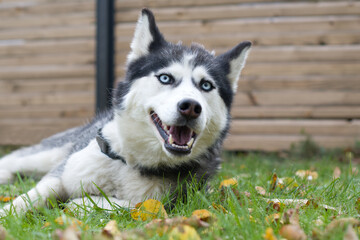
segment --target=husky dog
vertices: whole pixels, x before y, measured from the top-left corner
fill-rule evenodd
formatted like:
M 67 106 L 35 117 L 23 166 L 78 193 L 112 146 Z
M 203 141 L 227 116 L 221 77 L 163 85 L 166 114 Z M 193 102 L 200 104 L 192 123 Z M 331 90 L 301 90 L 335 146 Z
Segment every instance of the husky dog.
M 181 44 L 173 44 L 165 40 L 156 25 L 154 17 L 150 10 L 144 8 L 138 20 L 127 61 L 127 71 L 125 80 L 119 83 L 113 94 L 113 109 L 97 116 L 87 125 L 71 129 L 48 138 L 37 145 L 18 150 L 0 159 L 0 184 L 6 184 L 14 178 L 14 174 L 18 172 L 23 174 L 35 172 L 45 175 L 33 189 L 17 198 L 1 210 L 0 215 L 5 215 L 12 211 L 23 212 L 31 206 L 45 206 L 49 197 L 64 200 L 72 200 L 75 204 L 84 202 L 90 204 L 94 201 L 105 208 L 110 207 L 101 192 L 106 194 L 113 203 L 121 206 L 130 207 L 147 198 L 159 199 L 165 194 L 175 190 L 179 182 L 197 180 L 204 184 L 219 168 L 222 143 L 228 131 L 230 117 L 229 112 L 240 74 L 251 46 L 250 42 L 243 42 L 218 57 L 197 44 L 187 47 Z M 83 191 L 87 192 L 92 199 L 81 198 Z

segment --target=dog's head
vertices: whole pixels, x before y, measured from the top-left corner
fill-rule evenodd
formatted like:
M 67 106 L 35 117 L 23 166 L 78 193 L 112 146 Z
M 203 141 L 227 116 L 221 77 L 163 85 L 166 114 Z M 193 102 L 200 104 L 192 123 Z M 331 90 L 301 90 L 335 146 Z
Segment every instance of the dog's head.
M 144 9 L 138 21 L 128 57 L 126 79 L 118 85 L 115 94 L 116 117 L 118 118 L 120 131 L 127 147 L 133 151 L 139 160 L 141 153 L 145 154 L 141 164 L 153 167 L 159 164 L 177 165 L 202 154 L 224 135 L 228 128 L 230 107 L 240 74 L 251 46 L 251 42 L 242 42 L 229 51 L 217 57 L 196 43 L 189 47 L 179 44 L 174 44 L 167 42 L 157 28 L 153 14 L 148 9 Z M 146 156 L 151 158 L 146 160 Z M 154 159 L 154 155 L 159 157 Z

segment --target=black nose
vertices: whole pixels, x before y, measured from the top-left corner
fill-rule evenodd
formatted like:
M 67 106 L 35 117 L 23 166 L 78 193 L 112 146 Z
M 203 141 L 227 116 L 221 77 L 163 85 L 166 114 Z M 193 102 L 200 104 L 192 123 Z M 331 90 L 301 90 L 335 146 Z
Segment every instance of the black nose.
M 196 101 L 192 99 L 183 99 L 185 100 L 181 100 L 178 104 L 178 110 L 185 118 L 190 119 L 194 119 L 200 116 L 202 109 L 201 105 Z

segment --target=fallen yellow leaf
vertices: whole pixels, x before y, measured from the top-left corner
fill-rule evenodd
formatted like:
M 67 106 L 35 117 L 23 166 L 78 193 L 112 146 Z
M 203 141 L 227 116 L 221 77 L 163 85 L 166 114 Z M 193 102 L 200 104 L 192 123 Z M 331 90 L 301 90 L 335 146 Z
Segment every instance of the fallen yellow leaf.
M 263 236 L 264 239 L 267 240 L 277 240 L 276 235 L 275 237 L 273 229 L 269 227 L 270 228 L 267 228 L 264 235 Z
M 207 210 L 205 209 L 199 209 L 201 210 L 197 210 L 193 211 L 192 216 L 196 216 L 197 217 L 201 220 L 206 222 L 210 222 L 214 220 L 214 215 Z
M 16 198 L 14 197 L 4 196 L 0 196 L 0 202 L 8 202 Z
M 186 225 L 179 225 L 171 230 L 169 234 L 169 240 L 199 240 L 201 239 L 197 232 L 193 227 Z
M 78 227 L 76 226 L 84 227 L 84 223 L 79 220 L 75 218 L 69 216 L 63 215 L 54 220 L 54 222 L 58 224 L 58 225 L 65 226 L 65 225 L 67 226 Z M 43 228 L 50 226 L 52 224 L 49 222 L 45 222 L 43 226 Z M 88 227 L 86 224 L 85 229 L 88 229 Z
M 157 217 L 166 218 L 167 214 L 162 203 L 156 200 L 152 199 L 149 199 L 145 201 L 136 205 L 136 209 L 131 210 L 131 217 L 136 220 L 140 220 L 144 221 L 157 218 Z
M 235 186 L 237 186 L 238 182 L 235 178 L 229 178 L 231 179 L 227 179 L 223 180 L 220 184 L 220 188 L 219 186 L 220 189 L 224 187 Z
M 229 212 L 221 205 L 219 204 L 212 203 L 212 207 L 216 210 L 221 211 L 226 214 L 227 213 Z

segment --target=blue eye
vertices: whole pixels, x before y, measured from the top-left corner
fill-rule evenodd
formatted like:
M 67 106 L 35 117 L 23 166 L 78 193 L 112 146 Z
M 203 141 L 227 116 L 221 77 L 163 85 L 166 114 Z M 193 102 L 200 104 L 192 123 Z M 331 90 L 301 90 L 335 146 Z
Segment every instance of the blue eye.
M 201 80 L 200 85 L 201 89 L 207 92 L 212 91 L 210 90 L 214 89 L 214 87 L 211 82 L 210 82 L 206 80 Z
M 172 84 L 174 82 L 174 78 L 173 80 L 172 76 L 166 74 L 162 74 L 158 76 L 157 75 L 158 80 L 163 84 Z

